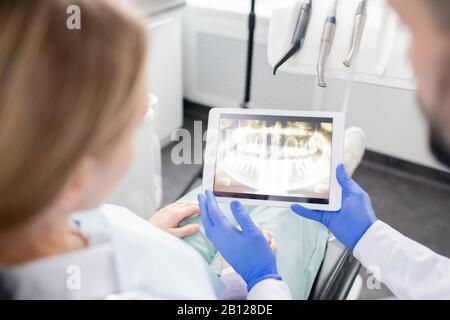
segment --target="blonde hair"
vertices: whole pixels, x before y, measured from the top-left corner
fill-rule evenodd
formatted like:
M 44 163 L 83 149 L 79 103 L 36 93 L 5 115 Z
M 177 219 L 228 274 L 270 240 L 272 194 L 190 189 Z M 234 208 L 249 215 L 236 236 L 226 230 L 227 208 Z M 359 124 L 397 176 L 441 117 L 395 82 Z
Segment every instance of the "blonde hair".
M 145 72 L 147 36 L 143 24 L 108 1 L 90 0 L 47 0 L 31 1 L 1 0 L 0 5 L 0 231 L 25 221 L 37 213 L 50 203 L 62 188 L 80 159 L 87 154 L 101 152 L 118 140 L 137 112 L 138 88 L 142 84 Z M 71 5 L 78 5 L 81 10 L 81 30 L 69 30 L 66 25 L 67 9 Z

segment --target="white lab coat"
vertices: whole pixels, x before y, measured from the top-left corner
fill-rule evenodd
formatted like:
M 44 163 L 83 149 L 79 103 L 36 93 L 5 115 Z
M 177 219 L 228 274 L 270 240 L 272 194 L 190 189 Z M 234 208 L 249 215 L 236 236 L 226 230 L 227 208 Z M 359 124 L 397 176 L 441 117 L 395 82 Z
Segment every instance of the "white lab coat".
M 422 245 L 406 237 L 382 221 L 376 221 L 368 230 L 355 247 L 354 256 L 367 268 L 373 271 L 374 277 L 379 281 L 383 283 L 400 299 L 450 299 L 450 260 L 434 252 Z M 289 291 L 280 284 L 268 284 L 260 283 L 258 290 L 265 291 L 266 297 L 272 296 L 269 299 L 288 299 Z
M 220 299 L 223 292 L 223 284 L 219 277 L 215 275 L 200 254 L 184 242 L 155 227 L 124 208 L 110 205 L 104 205 L 94 212 L 76 215 L 75 220 L 81 232 L 89 238 L 90 246 L 85 249 L 33 261 L 14 267 L 0 266 L 0 278 L 3 289 L 12 299 Z M 248 299 L 257 299 L 290 298 L 289 288 L 283 282 L 271 279 L 263 281 L 254 287 L 248 295 Z
M 450 259 L 441 256 L 420 244 L 408 238 L 381 221 L 376 221 L 368 230 L 355 247 L 354 251 L 354 255 L 366 268 L 375 270 L 374 275 L 378 280 L 386 285 L 395 295 L 398 299 L 450 299 Z
M 214 275 L 201 256 L 191 247 L 181 240 L 162 231 L 136 216 L 125 208 L 110 205 L 101 207 L 107 216 L 114 233 L 112 238 L 121 239 L 115 241 L 116 250 L 120 250 L 120 258 L 116 258 L 118 273 L 122 278 L 122 283 L 126 283 L 129 291 L 135 288 L 148 286 L 148 289 L 138 294 L 136 298 L 146 298 L 151 297 L 177 299 L 202 299 L 221 298 L 223 288 L 220 279 Z M 254 286 L 247 296 L 247 300 L 292 299 L 288 286 L 284 282 L 273 279 L 267 279 Z M 156 287 L 160 293 L 155 296 Z M 147 271 L 153 269 L 152 274 Z M 136 259 L 142 261 L 137 263 Z M 150 237 L 154 238 L 150 242 Z M 146 242 L 144 237 L 148 238 Z

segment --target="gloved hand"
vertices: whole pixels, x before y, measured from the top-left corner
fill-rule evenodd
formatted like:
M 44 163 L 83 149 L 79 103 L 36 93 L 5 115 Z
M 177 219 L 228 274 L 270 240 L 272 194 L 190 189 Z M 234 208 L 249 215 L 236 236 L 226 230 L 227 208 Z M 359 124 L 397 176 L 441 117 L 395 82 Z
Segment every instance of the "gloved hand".
M 243 206 L 237 201 L 232 202 L 230 206 L 235 218 L 242 230 L 240 230 L 232 225 L 218 207 L 215 197 L 210 191 L 206 191 L 206 197 L 198 194 L 198 198 L 202 222 L 207 236 L 213 243 L 225 259 L 244 280 L 249 291 L 260 281 L 270 278 L 281 279 L 277 271 L 275 257 L 270 246 L 263 234 L 253 222 Z
M 340 242 L 353 251 L 356 245 L 369 228 L 377 219 L 373 210 L 370 199 L 367 193 L 360 187 L 346 174 L 344 166 L 342 164 L 337 167 L 337 180 L 342 188 L 342 205 L 341 210 L 334 212 L 330 212 L 315 210 L 309 210 L 297 204 L 292 205 L 291 208 L 294 212 L 301 216 L 321 223 L 327 227 Z

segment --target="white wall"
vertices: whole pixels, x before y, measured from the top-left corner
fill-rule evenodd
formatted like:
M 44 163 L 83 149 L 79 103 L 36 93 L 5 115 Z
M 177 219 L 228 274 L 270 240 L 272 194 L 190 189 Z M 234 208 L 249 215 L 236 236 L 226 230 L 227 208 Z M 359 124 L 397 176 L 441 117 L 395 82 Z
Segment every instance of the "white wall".
M 165 13 L 154 16 L 148 19 L 147 26 L 149 33 L 150 48 L 149 55 L 149 91 L 158 97 L 159 101 L 155 123 L 155 130 L 163 146 L 170 142 L 170 137 L 173 130 L 182 127 L 183 122 L 182 67 L 182 10 L 173 10 Z
M 347 126 L 357 125 L 363 128 L 367 135 L 367 148 L 391 156 L 434 168 L 445 170 L 433 158 L 428 147 L 428 134 L 427 127 L 417 103 L 414 91 L 375 86 L 355 82 L 353 89 L 348 112 Z M 198 83 L 200 75 L 199 71 L 202 61 L 198 61 L 199 56 L 198 47 L 198 34 L 216 35 L 220 39 L 225 39 L 234 46 L 229 46 L 230 53 L 222 52 L 227 58 L 214 64 L 214 75 L 226 76 L 236 63 L 237 59 L 231 59 L 237 46 L 245 48 L 245 40 L 247 32 L 245 9 L 238 6 L 232 7 L 233 1 L 222 1 L 190 0 L 191 7 L 187 12 L 184 23 L 184 54 L 185 84 L 184 93 L 186 97 L 196 102 L 207 105 L 228 106 L 237 106 L 240 94 L 232 100 L 227 96 L 228 88 L 216 88 L 214 95 L 205 92 Z M 340 110 L 346 85 L 346 81 L 338 80 L 330 80 L 325 96 L 321 101 L 326 106 L 325 110 Z M 261 8 L 261 4 L 268 1 L 262 1 L 257 11 L 261 13 L 258 17 L 256 36 L 256 66 L 263 68 L 264 64 L 258 62 L 258 50 L 266 47 L 267 43 L 269 21 L 267 12 L 272 8 Z M 261 77 L 270 88 L 265 88 L 264 92 L 275 97 L 287 87 L 297 83 L 292 79 L 293 75 L 284 74 L 274 79 Z M 312 90 L 307 84 L 308 78 L 301 79 L 301 76 L 297 76 L 304 85 L 298 86 L 301 95 L 307 97 L 312 94 L 305 89 L 316 91 L 320 89 L 314 85 Z M 231 77 L 230 87 L 237 81 L 243 85 L 245 51 L 241 48 L 242 60 L 241 72 L 238 77 Z M 253 91 L 253 101 L 258 101 L 260 92 L 258 83 L 255 79 Z M 264 70 L 255 70 L 255 75 L 268 73 Z M 277 109 L 277 104 L 272 106 Z
M 394 89 L 358 83 L 354 83 L 347 118 L 347 127 L 356 125 L 362 127 L 367 135 L 367 147 L 372 150 L 405 160 L 442 170 L 447 170 L 434 159 L 429 149 L 428 140 L 428 128 L 417 101 L 416 92 L 407 90 Z M 329 86 L 325 101 L 328 110 L 340 110 L 345 89 L 345 83 L 337 81 L 332 81 Z

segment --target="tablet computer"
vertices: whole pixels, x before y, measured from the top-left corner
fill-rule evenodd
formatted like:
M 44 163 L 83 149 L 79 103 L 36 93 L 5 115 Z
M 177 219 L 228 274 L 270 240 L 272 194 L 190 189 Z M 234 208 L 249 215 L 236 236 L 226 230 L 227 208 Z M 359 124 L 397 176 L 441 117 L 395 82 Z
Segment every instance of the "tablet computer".
M 341 189 L 336 179 L 336 168 L 343 160 L 344 120 L 341 113 L 306 111 L 293 111 L 245 109 L 213 108 L 209 114 L 209 118 L 203 177 L 203 189 L 212 191 L 219 202 L 228 202 L 232 200 L 240 200 L 243 204 L 282 207 L 288 207 L 295 202 L 312 209 L 335 211 L 341 208 Z

